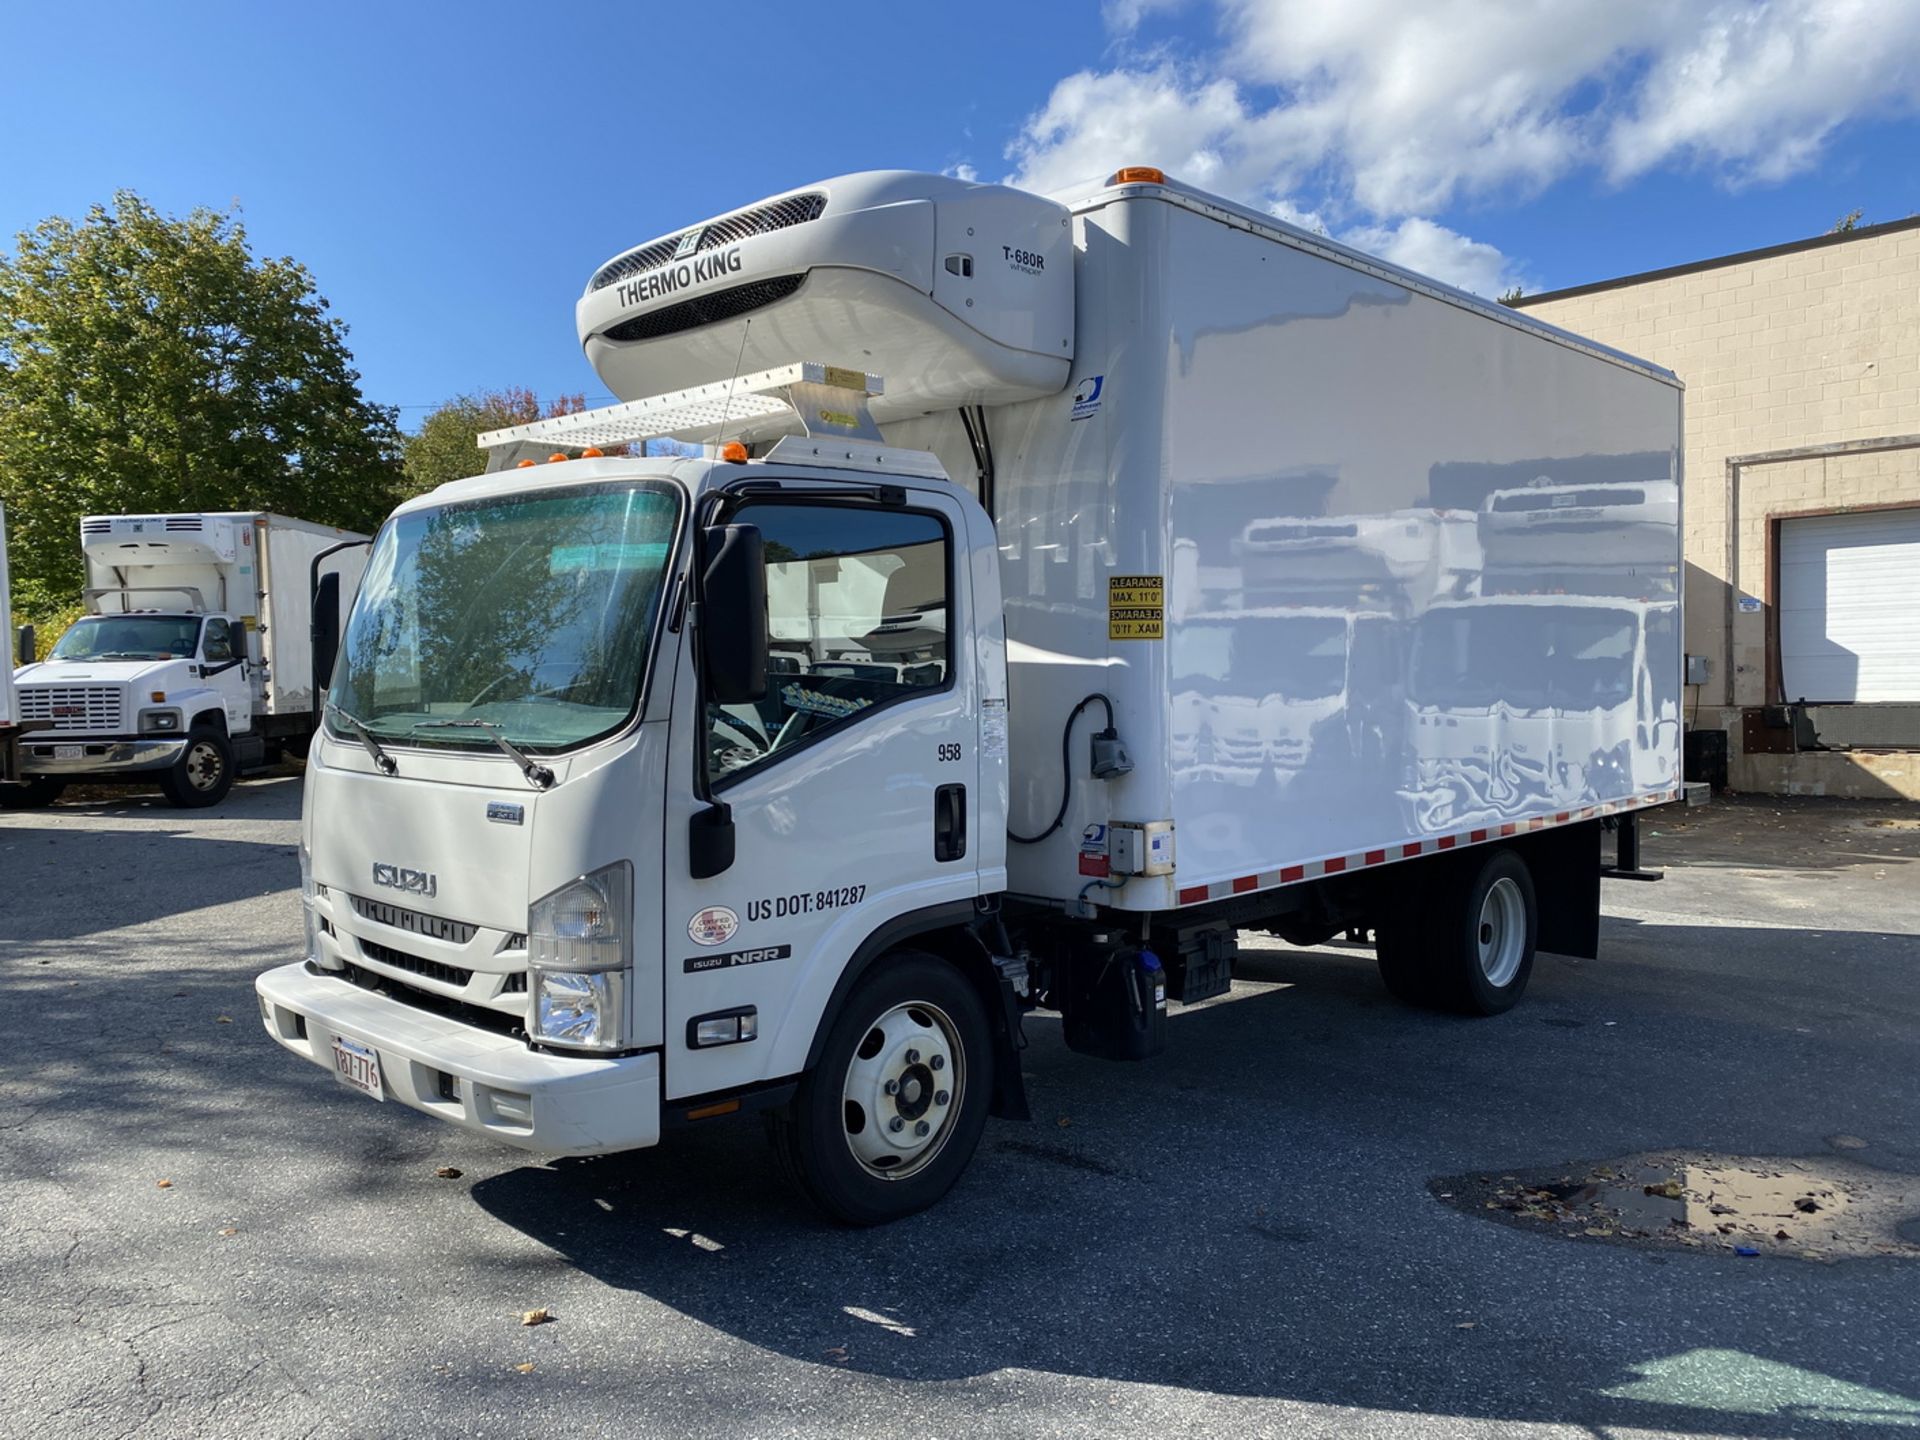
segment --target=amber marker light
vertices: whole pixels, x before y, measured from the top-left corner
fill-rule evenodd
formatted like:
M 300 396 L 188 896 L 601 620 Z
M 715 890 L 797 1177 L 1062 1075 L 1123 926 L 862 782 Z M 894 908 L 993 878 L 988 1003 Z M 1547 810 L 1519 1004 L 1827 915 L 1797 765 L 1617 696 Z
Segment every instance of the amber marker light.
M 749 453 L 745 444 L 741 442 L 727 442 L 720 447 L 719 457 L 723 462 L 743 463 L 749 460 Z
M 1166 184 L 1166 174 L 1158 167 L 1142 166 L 1131 166 L 1119 169 L 1110 178 L 1108 183 L 1113 185 L 1136 184 Z

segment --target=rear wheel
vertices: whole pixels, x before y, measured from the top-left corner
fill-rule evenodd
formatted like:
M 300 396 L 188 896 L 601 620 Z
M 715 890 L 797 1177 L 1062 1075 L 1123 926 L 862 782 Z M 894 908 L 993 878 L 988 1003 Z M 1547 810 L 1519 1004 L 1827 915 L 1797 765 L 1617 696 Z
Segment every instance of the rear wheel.
M 21 782 L 0 784 L 0 810 L 22 810 L 44 808 L 54 803 L 67 787 L 67 780 L 50 777 L 31 777 Z
M 225 736 L 210 727 L 191 731 L 182 757 L 160 777 L 161 789 L 170 803 L 180 808 L 203 808 L 218 804 L 231 789 L 235 776 L 235 764 L 232 748 Z
M 903 952 L 885 961 L 856 986 L 832 1025 L 819 1064 L 803 1078 L 791 1109 L 774 1117 L 773 1139 L 787 1170 L 819 1208 L 843 1223 L 866 1226 L 884 1223 L 927 1208 L 949 1190 L 974 1154 L 986 1120 L 992 1084 L 991 1032 L 985 1009 L 973 987 L 952 965 L 923 952 Z
M 1524 861 L 1511 850 L 1495 849 L 1480 857 L 1470 855 L 1438 874 L 1430 873 L 1392 918 L 1379 929 L 1376 958 L 1389 991 L 1407 1003 L 1485 1016 L 1510 1010 L 1524 992 L 1534 964 L 1538 907 L 1531 875 Z

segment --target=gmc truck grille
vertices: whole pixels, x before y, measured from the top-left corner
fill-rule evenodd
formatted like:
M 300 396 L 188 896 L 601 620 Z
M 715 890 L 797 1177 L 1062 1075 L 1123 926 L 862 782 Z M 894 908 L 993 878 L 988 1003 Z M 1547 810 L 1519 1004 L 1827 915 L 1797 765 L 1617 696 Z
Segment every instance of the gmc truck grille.
M 805 279 L 803 274 L 752 282 L 699 297 L 656 311 L 632 317 L 601 332 L 606 339 L 621 342 L 655 339 L 728 320 L 782 300 L 796 293 Z
M 124 693 L 118 685 L 30 685 L 19 688 L 18 699 L 22 719 L 50 722 L 53 729 L 97 733 L 116 733 L 122 728 L 124 715 Z
M 349 893 L 348 898 L 353 910 L 359 917 L 387 926 L 457 945 L 465 945 L 473 939 L 477 927 L 466 923 L 413 911 Z
M 644 245 L 613 259 L 596 272 L 588 287 L 590 293 L 679 258 L 818 219 L 827 204 L 826 194 L 818 192 L 793 196 L 737 212 Z M 681 255 L 679 248 L 688 235 L 697 233 L 699 237 L 692 249 Z

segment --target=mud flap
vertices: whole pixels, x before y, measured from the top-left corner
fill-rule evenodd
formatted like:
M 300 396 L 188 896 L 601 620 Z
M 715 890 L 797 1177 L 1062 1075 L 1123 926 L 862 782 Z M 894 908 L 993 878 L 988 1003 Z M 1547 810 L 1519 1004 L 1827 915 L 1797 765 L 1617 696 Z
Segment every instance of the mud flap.
M 1594 821 L 1544 830 L 1528 838 L 1517 850 L 1526 861 L 1534 883 L 1538 913 L 1537 950 L 1589 960 L 1597 956 L 1599 931 L 1601 864 L 1601 821 Z
M 1031 1113 L 1025 1090 L 1020 1055 L 1026 1044 L 1023 1029 L 1023 1007 L 1013 981 L 1014 974 L 1025 975 L 1028 963 L 1023 958 L 994 956 L 993 961 L 997 978 L 998 1022 L 994 1027 L 994 1084 L 988 1113 L 994 1118 L 1019 1121 L 1031 1121 Z

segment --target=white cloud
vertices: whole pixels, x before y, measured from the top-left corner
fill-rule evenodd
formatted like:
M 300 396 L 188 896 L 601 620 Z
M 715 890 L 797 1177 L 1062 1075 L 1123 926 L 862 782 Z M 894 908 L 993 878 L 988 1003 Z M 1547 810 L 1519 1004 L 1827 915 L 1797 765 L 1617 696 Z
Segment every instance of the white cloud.
M 1416 268 L 1451 267 L 1443 277 L 1505 287 L 1513 269 L 1494 250 L 1435 223 L 1429 217 L 1462 200 L 1523 197 L 1585 168 L 1622 183 L 1659 167 L 1700 168 L 1728 186 L 1779 180 L 1817 164 L 1832 133 L 1851 118 L 1920 107 L 1920 0 L 1251 0 L 1212 0 L 1220 44 L 1217 53 L 1180 62 L 1164 53 L 1062 78 L 1007 150 L 1018 184 L 1046 191 L 1105 174 L 1121 164 L 1153 164 L 1210 189 L 1368 239 Z M 1107 0 L 1105 19 L 1122 46 L 1144 16 L 1181 0 Z
M 968 162 L 957 162 L 941 170 L 943 175 L 960 180 L 967 183 L 977 183 L 980 177 L 977 168 Z
M 1492 299 L 1523 283 L 1512 262 L 1496 246 L 1470 238 L 1426 218 L 1410 217 L 1393 226 L 1366 226 L 1345 232 L 1337 238 L 1348 244 L 1416 272 Z

